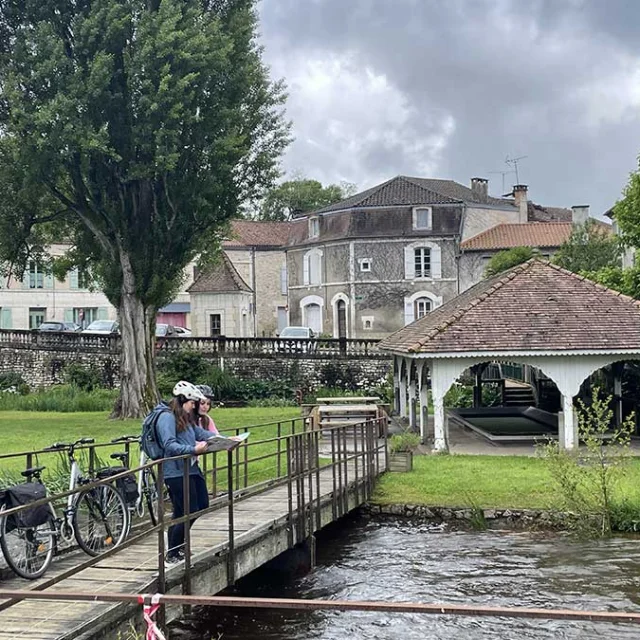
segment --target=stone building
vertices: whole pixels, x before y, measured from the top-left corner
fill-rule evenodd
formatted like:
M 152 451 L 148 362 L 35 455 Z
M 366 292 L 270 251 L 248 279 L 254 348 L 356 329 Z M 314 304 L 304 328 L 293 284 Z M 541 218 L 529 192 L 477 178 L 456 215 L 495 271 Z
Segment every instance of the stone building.
M 425 315 L 457 295 L 461 291 L 459 267 L 460 243 L 499 225 L 525 225 L 530 221 L 547 217 L 556 218 L 565 210 L 550 210 L 528 202 L 526 185 L 516 185 L 509 197 L 495 198 L 488 195 L 488 180 L 473 178 L 469 188 L 453 181 L 399 176 L 371 189 L 292 221 L 287 257 L 290 323 L 312 327 L 316 332 L 336 337 L 383 337 Z

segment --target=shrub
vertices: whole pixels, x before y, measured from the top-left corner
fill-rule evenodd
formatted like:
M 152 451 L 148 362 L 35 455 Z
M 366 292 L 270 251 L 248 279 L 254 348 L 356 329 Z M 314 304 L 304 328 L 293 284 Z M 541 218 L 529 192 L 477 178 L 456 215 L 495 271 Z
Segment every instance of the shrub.
M 70 385 L 84 391 L 90 392 L 101 387 L 102 382 L 100 373 L 97 369 L 85 367 L 78 363 L 69 363 L 64 368 L 64 373 L 65 381 Z
M 8 372 L 6 373 L 0 374 L 0 392 L 4 392 L 25 395 L 30 391 L 29 386 L 21 375 L 16 372 Z
M 389 439 L 389 449 L 391 453 L 408 452 L 414 451 L 420 445 L 420 434 L 408 431 L 405 431 L 401 433 L 392 435 Z
M 88 392 L 70 385 L 63 385 L 22 396 L 15 394 L 0 394 L 0 410 L 35 411 L 68 412 L 111 411 L 117 396 L 118 392 L 114 390 L 98 389 Z

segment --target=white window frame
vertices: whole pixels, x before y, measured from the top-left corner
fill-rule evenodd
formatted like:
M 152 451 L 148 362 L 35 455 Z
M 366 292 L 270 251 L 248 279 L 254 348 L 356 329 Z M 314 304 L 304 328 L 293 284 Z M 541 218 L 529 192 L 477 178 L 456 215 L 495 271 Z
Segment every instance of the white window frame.
M 308 235 L 309 239 L 315 238 L 319 237 L 319 217 L 315 216 L 308 219 Z
M 405 326 L 415 321 L 415 302 L 421 298 L 426 298 L 430 300 L 432 304 L 431 312 L 441 306 L 443 301 L 443 298 L 429 291 L 424 290 L 420 290 L 404 298 L 404 318 Z
M 320 329 L 319 333 L 322 333 L 324 328 L 324 299 L 320 296 L 314 295 L 310 295 L 301 299 L 299 304 L 301 312 L 302 321 L 303 325 L 307 326 L 307 312 L 306 307 L 313 305 L 318 305 L 320 308 Z
M 338 302 L 342 300 L 345 304 L 345 323 L 346 337 L 350 339 L 349 306 L 349 297 L 344 293 L 338 293 L 331 298 L 331 303 L 333 315 L 333 337 L 338 339 L 339 335 Z
M 374 320 L 374 316 L 362 316 L 361 318 L 363 331 L 371 331 L 373 330 Z M 368 324 L 369 326 L 366 325 Z
M 404 247 L 405 270 L 405 279 L 414 281 L 437 280 L 442 278 L 442 267 L 441 248 L 438 243 L 425 240 L 413 242 Z M 415 274 L 415 250 L 420 248 L 425 248 L 430 250 L 430 265 L 431 271 L 429 277 L 422 277 L 417 278 Z
M 416 247 L 414 250 L 414 277 L 417 279 L 432 279 L 431 253 L 431 248 L 427 247 Z
M 432 207 L 422 207 L 414 207 L 412 211 L 412 215 L 413 227 L 414 230 L 432 230 Z M 427 222 L 426 226 L 419 226 L 419 220 L 420 212 L 424 212 L 423 211 L 427 213 Z
M 418 298 L 414 301 L 414 315 L 415 319 L 419 319 L 425 316 L 433 310 L 433 301 L 425 296 Z M 425 308 L 427 304 L 429 309 L 426 309 L 421 313 L 419 306 L 423 303 L 425 303 Z
M 358 260 L 360 272 L 371 272 L 371 270 L 372 262 L 370 258 L 361 258 Z

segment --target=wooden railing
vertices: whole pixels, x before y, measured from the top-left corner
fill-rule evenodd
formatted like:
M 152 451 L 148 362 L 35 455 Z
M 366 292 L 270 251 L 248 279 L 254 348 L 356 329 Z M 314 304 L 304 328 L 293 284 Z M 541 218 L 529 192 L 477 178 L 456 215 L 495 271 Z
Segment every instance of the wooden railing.
M 157 338 L 156 345 L 158 354 L 171 353 L 187 349 L 206 354 L 229 356 L 271 357 L 275 356 L 320 358 L 328 356 L 363 357 L 382 355 L 377 346 L 379 341 L 375 339 L 293 339 L 230 337 L 221 336 L 217 337 L 183 337 Z M 100 335 L 80 333 L 40 332 L 36 330 L 0 330 L 0 348 L 7 347 L 56 349 L 119 352 L 121 339 L 119 335 Z

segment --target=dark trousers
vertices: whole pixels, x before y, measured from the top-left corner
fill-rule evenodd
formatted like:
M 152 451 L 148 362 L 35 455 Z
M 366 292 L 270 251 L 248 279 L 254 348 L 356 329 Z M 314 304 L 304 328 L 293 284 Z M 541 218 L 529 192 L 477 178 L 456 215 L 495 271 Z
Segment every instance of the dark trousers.
M 189 497 L 190 513 L 194 513 L 206 508 L 210 505 L 205 481 L 202 475 L 198 474 L 193 474 L 189 476 Z M 183 477 L 174 477 L 172 478 L 166 478 L 165 481 L 173 507 L 173 519 L 179 518 L 185 515 L 183 484 Z M 181 550 L 184 545 L 185 534 L 184 523 L 169 526 L 168 535 L 168 544 L 169 548 L 168 555 L 175 555 L 177 551 Z

